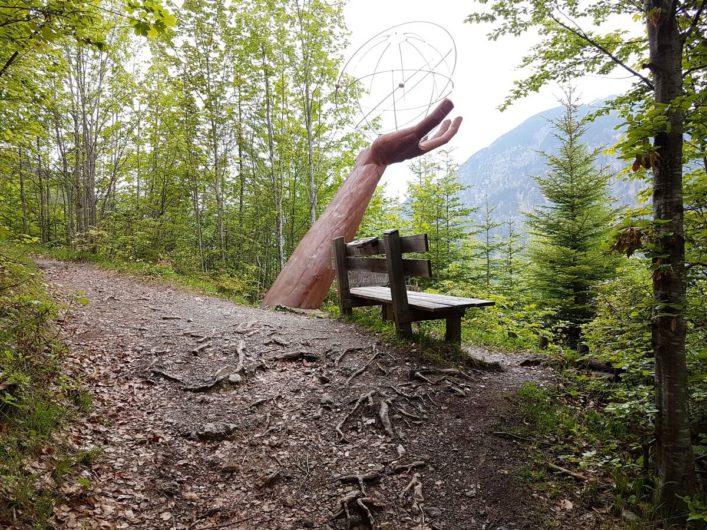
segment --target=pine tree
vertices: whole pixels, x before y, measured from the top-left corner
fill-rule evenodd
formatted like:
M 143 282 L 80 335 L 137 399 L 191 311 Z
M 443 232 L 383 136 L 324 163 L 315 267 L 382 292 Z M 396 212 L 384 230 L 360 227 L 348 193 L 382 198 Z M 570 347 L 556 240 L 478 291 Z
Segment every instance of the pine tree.
M 452 265 L 460 260 L 462 243 L 467 235 L 468 218 L 473 210 L 464 206 L 459 196 L 464 187 L 458 180 L 456 164 L 452 160 L 449 152 L 442 150 L 439 154 L 426 160 L 411 165 L 411 169 L 417 178 L 415 182 L 411 182 L 408 186 L 409 199 L 407 205 L 411 233 L 424 233 L 428 235 L 430 253 L 436 278 L 448 279 L 459 274 Z
M 496 206 L 491 207 L 489 204 L 488 196 L 485 196 L 484 207 L 482 221 L 476 225 L 477 237 L 479 241 L 475 254 L 476 259 L 480 266 L 481 273 L 480 278 L 488 294 L 491 290 L 491 285 L 496 279 L 498 255 L 502 245 L 495 233 L 493 232 L 503 224 L 496 220 L 494 214 Z
M 570 89 L 563 104 L 565 108 L 564 116 L 553 122 L 555 135 L 561 143 L 556 155 L 545 154 L 548 167 L 547 175 L 535 179 L 549 204 L 538 208 L 528 215 L 528 223 L 532 237 L 529 253 L 531 263 L 530 276 L 533 287 L 544 305 L 555 310 L 556 323 L 563 327 L 567 342 L 574 347 L 579 341 L 581 324 L 587 322 L 594 314 L 593 302 L 597 283 L 611 275 L 613 259 L 603 252 L 602 246 L 615 213 L 609 206 L 608 175 L 595 167 L 599 150 L 590 150 L 581 142 L 586 130 L 586 121 L 577 117 L 577 104 Z
M 512 295 L 517 291 L 518 277 L 522 266 L 520 255 L 522 251 L 521 240 L 521 236 L 516 227 L 516 223 L 515 219 L 511 218 L 503 224 L 506 226 L 506 235 L 502 240 L 500 244 L 501 262 L 502 266 L 501 275 L 501 285 L 504 292 Z

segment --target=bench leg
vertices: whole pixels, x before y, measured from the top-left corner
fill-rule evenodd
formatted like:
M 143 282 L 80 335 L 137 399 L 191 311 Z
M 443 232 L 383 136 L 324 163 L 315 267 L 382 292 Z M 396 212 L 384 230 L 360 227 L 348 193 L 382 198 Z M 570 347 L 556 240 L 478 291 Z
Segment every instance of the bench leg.
M 383 304 L 381 307 L 381 314 L 382 320 L 387 321 L 392 321 L 394 320 L 394 316 L 392 308 L 392 306 L 388 304 Z
M 462 315 L 457 315 L 455 316 L 450 316 L 446 318 L 446 327 L 445 340 L 457 344 L 461 344 L 461 329 Z
M 403 322 L 401 323 L 396 323 L 396 330 L 399 337 L 408 338 L 412 337 L 412 326 L 410 322 Z
M 343 307 L 342 305 L 341 310 L 341 312 L 343 315 L 350 316 L 352 315 L 352 308 L 350 307 Z

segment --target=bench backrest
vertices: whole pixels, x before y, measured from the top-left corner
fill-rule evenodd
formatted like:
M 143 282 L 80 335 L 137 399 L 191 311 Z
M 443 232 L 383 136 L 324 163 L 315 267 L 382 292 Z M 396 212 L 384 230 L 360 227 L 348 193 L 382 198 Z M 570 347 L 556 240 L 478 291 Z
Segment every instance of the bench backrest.
M 341 236 L 333 241 L 333 257 L 336 269 L 337 285 L 342 309 L 350 305 L 349 271 L 363 271 L 386 274 L 390 287 L 394 315 L 407 318 L 409 313 L 405 277 L 432 277 L 431 260 L 403 258 L 403 253 L 416 253 L 427 252 L 429 248 L 427 235 L 423 234 L 401 237 L 398 230 L 390 230 L 385 233 L 383 238 L 372 237 L 353 241 L 347 244 Z M 371 257 L 377 255 L 384 255 L 384 257 Z

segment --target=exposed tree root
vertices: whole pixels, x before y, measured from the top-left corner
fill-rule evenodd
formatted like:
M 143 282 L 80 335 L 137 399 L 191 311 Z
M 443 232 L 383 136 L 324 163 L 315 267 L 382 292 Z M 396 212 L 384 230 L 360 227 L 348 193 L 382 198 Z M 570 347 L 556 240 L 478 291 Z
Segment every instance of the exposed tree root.
M 426 377 L 420 372 L 415 370 L 411 370 L 410 373 L 410 377 L 411 379 L 415 379 L 423 381 L 429 384 L 434 384 L 434 381 Z
M 359 347 L 355 347 L 353 348 L 349 348 L 345 349 L 335 360 L 333 365 L 338 366 L 341 361 L 347 354 L 363 350 L 363 348 Z
M 392 438 L 396 436 L 394 431 L 392 425 L 391 421 L 389 417 L 389 409 L 390 407 L 388 401 L 382 400 L 380 404 L 379 411 L 379 418 L 386 434 Z
M 235 373 L 239 373 L 244 370 L 245 366 L 244 364 L 245 358 L 245 341 L 240 340 L 237 346 L 236 345 L 236 349 L 238 356 L 238 363 L 236 368 Z
M 471 381 L 472 377 L 464 371 L 458 369 L 448 368 L 426 367 L 422 367 L 410 371 L 410 377 L 414 379 L 416 378 L 425 380 L 429 382 L 431 381 L 427 378 L 423 377 L 427 375 L 439 375 L 463 378 Z
M 401 494 L 402 498 L 410 491 L 412 495 L 412 511 L 415 515 L 422 513 L 424 498 L 422 492 L 422 484 L 420 480 L 420 474 L 415 472 L 410 482 L 406 487 Z
M 347 413 L 345 417 L 336 425 L 336 430 L 340 437 L 340 441 L 345 441 L 346 438 L 342 430 L 342 428 L 351 415 L 355 413 L 364 400 L 369 400 L 369 405 L 373 406 L 373 397 L 376 393 L 375 390 L 363 395 L 359 397 L 354 406 L 352 410 Z
M 289 352 L 275 357 L 274 360 L 296 361 L 301 359 L 312 362 L 319 361 L 320 357 L 318 355 L 311 352 L 301 351 L 296 352 Z
M 547 465 L 549 468 L 560 473 L 564 474 L 581 481 L 592 482 L 595 480 L 587 476 L 570 470 L 552 463 L 548 462 Z
M 388 388 L 389 388 L 402 397 L 404 397 L 411 400 L 416 398 L 419 397 L 412 394 L 408 394 L 404 392 L 398 388 L 394 386 L 388 386 Z
M 384 473 L 380 470 L 375 470 L 365 473 L 361 474 L 349 475 L 343 475 L 336 478 L 343 483 L 357 483 L 362 493 L 365 495 L 365 484 L 368 482 L 375 482 L 381 479 Z
M 183 380 L 177 376 L 158 368 L 153 368 L 150 370 L 152 374 L 157 375 L 171 381 L 177 382 L 181 384 L 185 384 Z
M 278 337 L 273 336 L 262 344 L 265 344 L 263 345 L 276 344 L 280 346 L 286 347 L 290 345 L 290 343 Z
M 376 530 L 377 526 L 374 518 L 370 510 L 366 505 L 364 501 L 369 500 L 366 498 L 357 498 L 356 501 L 357 505 L 363 510 L 366 515 L 369 522 L 372 530 Z
M 448 387 L 450 391 L 457 395 L 461 397 L 466 397 L 466 392 L 461 388 L 449 381 L 448 382 Z
M 428 462 L 422 461 L 415 461 L 409 464 L 396 464 L 391 467 L 390 471 L 394 474 L 405 473 L 409 473 L 413 469 L 426 466 Z
M 356 377 L 364 373 L 366 370 L 380 354 L 381 353 L 377 350 L 374 354 L 364 366 L 355 372 L 350 376 L 349 377 L 346 382 L 347 385 Z
M 371 529 L 376 530 L 378 527 L 372 513 L 372 510 L 379 510 L 385 507 L 372 498 L 366 497 L 362 491 L 356 490 L 352 490 L 346 494 L 337 501 L 337 507 L 340 509 L 333 515 L 332 519 L 337 519 L 345 515 L 347 523 L 347 528 L 351 528 L 351 508 L 359 508 L 363 513 L 367 519 Z
M 514 440 L 528 442 L 533 442 L 533 439 L 526 437 L 521 436 L 516 434 L 504 431 L 494 431 L 490 433 L 496 436 L 509 438 Z
M 426 421 L 428 417 L 419 416 L 411 413 L 404 409 L 403 407 L 399 405 L 396 408 L 397 411 L 404 416 L 416 421 Z
M 224 366 L 215 374 L 211 381 L 200 385 L 187 385 L 183 386 L 183 390 L 194 392 L 206 392 L 219 385 L 228 381 L 232 383 L 237 384 L 241 379 L 238 373 L 239 369 L 235 367 L 235 369 L 230 366 Z

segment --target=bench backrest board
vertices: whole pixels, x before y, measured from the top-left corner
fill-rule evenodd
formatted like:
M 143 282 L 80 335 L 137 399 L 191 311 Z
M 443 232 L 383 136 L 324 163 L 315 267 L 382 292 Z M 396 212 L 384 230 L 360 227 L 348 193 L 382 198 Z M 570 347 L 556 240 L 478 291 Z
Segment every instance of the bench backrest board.
M 376 273 L 388 274 L 386 258 L 370 257 L 377 255 L 386 255 L 385 239 L 373 237 L 354 241 L 346 244 L 346 258 L 345 262 L 347 271 L 366 271 Z M 430 259 L 424 259 L 402 258 L 404 275 L 408 277 L 423 277 L 428 278 L 432 275 Z M 409 253 L 422 253 L 430 250 L 426 233 L 417 235 L 400 237 L 400 254 Z M 386 234 L 397 233 L 397 231 L 390 231 Z
M 346 244 L 343 238 L 338 238 L 333 241 L 333 257 L 336 269 L 340 303 L 343 310 L 351 306 L 350 299 L 349 271 L 365 271 L 365 273 L 374 273 L 377 277 L 384 273 L 390 287 L 393 310 L 396 318 L 407 319 L 409 314 L 405 277 L 432 277 L 431 261 L 427 259 L 403 258 L 403 253 L 418 253 L 427 252 L 429 248 L 427 234 L 421 234 L 401 237 L 396 229 L 385 232 L 383 239 L 375 237 L 357 240 Z M 370 257 L 383 254 L 385 257 Z

